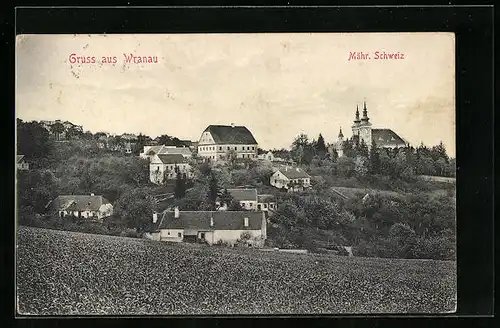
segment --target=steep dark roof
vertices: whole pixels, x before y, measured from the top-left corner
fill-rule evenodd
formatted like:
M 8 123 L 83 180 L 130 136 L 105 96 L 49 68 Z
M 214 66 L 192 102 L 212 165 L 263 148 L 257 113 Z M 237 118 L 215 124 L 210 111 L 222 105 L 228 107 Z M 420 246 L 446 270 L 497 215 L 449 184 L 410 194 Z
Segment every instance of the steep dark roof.
M 206 128 L 204 132 L 210 132 L 216 144 L 257 144 L 257 142 L 250 131 L 244 126 L 233 126 L 215 125 L 211 125 Z
M 179 154 L 157 154 L 158 158 L 160 159 L 163 164 L 173 164 L 182 163 L 186 162 L 183 155 Z
M 52 201 L 49 205 L 52 209 L 57 210 L 85 211 L 88 210 L 93 211 L 97 211 L 104 204 L 108 204 L 110 203 L 107 199 L 102 196 L 78 195 L 61 195 Z
M 227 189 L 228 191 L 234 199 L 234 200 L 239 201 L 257 201 L 257 190 L 255 189 Z
M 289 168 L 280 168 L 279 171 L 289 179 L 308 178 L 310 178 L 310 175 L 306 173 L 306 172 L 299 168 L 293 167 Z
M 262 220 L 263 216 L 262 212 L 238 211 L 179 211 L 179 218 L 174 218 L 174 211 L 165 211 L 155 227 L 155 230 L 166 229 L 206 230 L 260 230 L 262 225 Z M 244 225 L 244 218 L 247 217 L 249 226 L 245 228 Z M 213 218 L 214 226 L 210 227 L 211 216 Z
M 397 146 L 401 147 L 406 145 L 406 142 L 399 136 L 393 131 L 389 129 L 372 129 L 372 139 L 375 143 L 377 147 L 392 146 Z

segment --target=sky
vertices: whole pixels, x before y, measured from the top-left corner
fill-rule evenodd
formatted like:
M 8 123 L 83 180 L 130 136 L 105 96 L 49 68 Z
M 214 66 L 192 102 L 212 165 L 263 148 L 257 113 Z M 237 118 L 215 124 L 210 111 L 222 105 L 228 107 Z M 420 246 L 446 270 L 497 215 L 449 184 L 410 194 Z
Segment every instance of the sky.
M 261 33 L 255 34 L 187 34 L 19 35 L 16 41 L 16 117 L 26 121 L 37 120 L 67 120 L 92 132 L 127 133 L 142 133 L 154 137 L 164 134 L 197 141 L 206 127 L 211 124 L 244 125 L 252 132 L 262 149 L 288 148 L 299 133 L 306 133 L 312 140 L 321 133 L 327 143 L 335 142 L 341 126 L 345 137 L 350 137 L 356 105 L 362 107 L 365 100 L 373 128 L 389 128 L 413 145 L 425 144 L 431 146 L 443 141 L 449 154 L 455 157 L 455 41 L 453 33 Z M 158 63 L 126 63 L 124 55 L 157 57 Z M 404 60 L 375 60 L 375 51 L 390 53 L 404 53 Z M 70 54 L 80 57 L 95 56 L 96 63 L 71 63 Z M 351 52 L 363 52 L 371 57 L 365 60 L 348 60 Z M 116 63 L 99 63 L 103 56 L 116 58 Z

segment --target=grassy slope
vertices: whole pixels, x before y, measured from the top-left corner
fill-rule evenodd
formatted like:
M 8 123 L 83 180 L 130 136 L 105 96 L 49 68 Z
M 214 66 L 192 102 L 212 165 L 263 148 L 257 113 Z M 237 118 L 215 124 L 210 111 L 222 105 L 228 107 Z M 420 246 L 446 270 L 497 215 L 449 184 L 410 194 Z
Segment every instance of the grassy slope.
M 173 245 L 145 240 L 20 227 L 18 238 L 18 257 L 17 276 L 19 312 L 26 314 L 174 314 L 313 313 L 440 312 L 454 310 L 455 262 L 353 258 L 318 255 L 285 254 L 248 249 L 229 249 L 181 244 Z

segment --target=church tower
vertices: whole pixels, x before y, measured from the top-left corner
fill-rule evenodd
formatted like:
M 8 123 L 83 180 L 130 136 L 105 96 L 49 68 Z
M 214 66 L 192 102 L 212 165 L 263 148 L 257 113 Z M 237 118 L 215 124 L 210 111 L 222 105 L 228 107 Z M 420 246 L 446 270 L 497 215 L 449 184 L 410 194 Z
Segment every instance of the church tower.
M 359 129 L 361 122 L 359 115 L 359 109 L 357 104 L 356 109 L 354 124 L 352 126 L 352 135 L 355 136 L 359 136 Z
M 342 128 L 340 128 L 340 133 L 339 131 L 338 139 L 336 145 L 336 150 L 339 157 L 342 157 L 343 155 L 343 149 L 344 137 L 342 132 Z
M 368 117 L 366 105 L 366 100 L 364 103 L 363 114 L 363 118 L 362 116 L 361 121 L 358 126 L 358 134 L 361 140 L 359 141 L 364 140 L 365 144 L 370 148 L 372 143 L 372 125 L 369 121 L 369 117 Z

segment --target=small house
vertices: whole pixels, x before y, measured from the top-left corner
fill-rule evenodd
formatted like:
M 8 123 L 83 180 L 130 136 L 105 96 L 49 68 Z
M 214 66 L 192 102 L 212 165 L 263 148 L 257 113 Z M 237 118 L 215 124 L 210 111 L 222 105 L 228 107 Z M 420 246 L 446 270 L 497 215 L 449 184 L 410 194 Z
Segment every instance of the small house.
M 257 194 L 257 189 L 251 189 L 237 188 L 235 189 L 227 189 L 228 193 L 233 197 L 233 199 L 239 203 L 243 209 L 251 211 L 257 211 L 257 201 L 258 203 Z M 225 210 L 229 204 L 221 204 L 219 199 L 216 203 L 217 206 L 219 206 L 219 210 Z
M 24 155 L 17 155 L 16 158 L 16 164 L 17 170 L 29 170 L 29 163 L 26 162 L 24 158 Z
M 277 210 L 277 205 L 275 196 L 270 194 L 261 194 L 257 196 L 258 201 L 257 202 L 257 210 L 259 211 L 263 211 L 269 214 L 269 216 L 272 212 Z
M 278 169 L 271 177 L 270 180 L 270 184 L 275 187 L 279 189 L 285 188 L 289 191 L 303 191 L 311 186 L 311 179 L 310 175 L 303 170 L 298 167 L 290 167 L 286 166 L 283 168 Z
M 55 213 L 60 217 L 65 217 L 70 216 L 95 220 L 100 220 L 113 214 L 113 206 L 107 199 L 102 196 L 97 196 L 93 194 L 89 195 L 61 195 L 49 203 L 46 207 L 50 212 Z
M 153 240 L 171 242 L 189 242 L 206 243 L 210 245 L 222 243 L 229 245 L 234 245 L 244 240 L 248 246 L 257 247 L 262 247 L 267 237 L 267 222 L 263 212 L 236 211 L 180 211 L 177 207 L 172 211 L 165 211 L 160 214 L 155 213 L 153 216 L 153 230 L 151 234 Z

